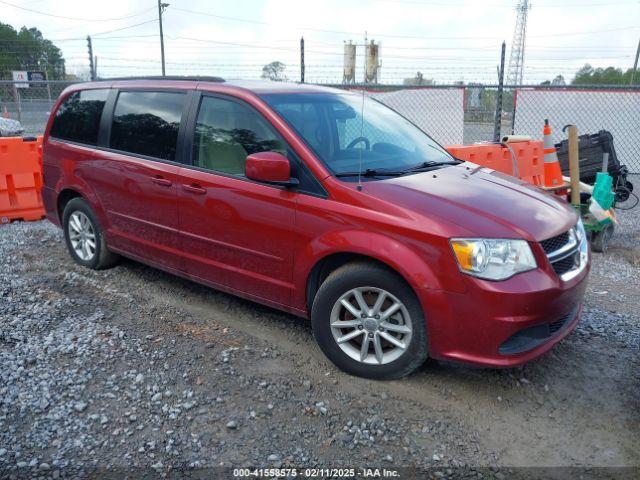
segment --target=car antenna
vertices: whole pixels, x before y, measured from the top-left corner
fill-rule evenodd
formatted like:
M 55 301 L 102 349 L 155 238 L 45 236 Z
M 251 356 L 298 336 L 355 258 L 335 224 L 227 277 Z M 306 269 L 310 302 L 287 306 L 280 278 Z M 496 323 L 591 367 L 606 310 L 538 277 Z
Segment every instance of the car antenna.
M 362 161 L 363 149 L 360 149 L 359 160 L 358 177 L 357 190 L 360 191 L 362 190 L 361 175 L 362 177 Z M 365 91 L 363 87 L 362 91 L 361 114 L 360 137 L 363 137 L 364 114 Z

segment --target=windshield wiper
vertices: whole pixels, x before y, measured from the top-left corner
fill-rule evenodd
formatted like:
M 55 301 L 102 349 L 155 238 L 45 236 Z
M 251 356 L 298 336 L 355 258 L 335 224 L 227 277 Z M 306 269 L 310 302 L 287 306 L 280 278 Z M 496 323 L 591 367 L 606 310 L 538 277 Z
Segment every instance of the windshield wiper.
M 335 174 L 335 177 L 345 177 L 360 176 L 364 177 L 387 176 L 398 176 L 402 175 L 407 172 L 401 171 L 397 171 L 377 169 L 367 169 L 360 172 L 342 172 Z
M 462 162 L 455 160 L 435 162 L 434 161 L 424 162 L 420 164 L 400 170 L 374 169 L 366 169 L 361 172 L 354 171 L 350 172 L 342 172 L 335 174 L 335 177 L 350 177 L 359 175 L 363 177 L 388 176 L 401 176 L 410 173 L 417 172 L 435 167 L 446 165 L 456 165 Z
M 462 162 L 455 160 L 449 160 L 447 161 L 431 161 L 423 162 L 417 165 L 403 169 L 402 172 L 403 174 L 413 172 L 418 172 L 422 170 L 428 169 L 445 165 L 456 165 Z

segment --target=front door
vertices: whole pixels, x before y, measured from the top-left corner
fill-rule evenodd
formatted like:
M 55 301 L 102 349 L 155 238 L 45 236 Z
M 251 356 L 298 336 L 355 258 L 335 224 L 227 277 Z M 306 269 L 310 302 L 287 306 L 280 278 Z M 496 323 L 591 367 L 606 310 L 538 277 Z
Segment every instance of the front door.
M 251 181 L 244 176 L 244 164 L 248 154 L 264 151 L 278 151 L 287 155 L 286 144 L 261 115 L 250 106 L 234 99 L 215 96 L 202 96 L 197 114 L 192 152 L 192 165 L 180 168 L 178 193 L 179 201 L 180 230 L 187 273 L 210 284 L 224 286 L 273 303 L 289 305 L 292 291 L 292 272 L 296 193 L 283 188 Z

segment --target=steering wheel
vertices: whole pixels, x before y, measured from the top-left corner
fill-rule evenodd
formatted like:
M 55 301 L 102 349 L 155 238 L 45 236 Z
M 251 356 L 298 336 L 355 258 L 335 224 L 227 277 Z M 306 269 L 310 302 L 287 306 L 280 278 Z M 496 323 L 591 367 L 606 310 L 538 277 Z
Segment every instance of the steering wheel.
M 361 142 L 365 144 L 365 148 L 366 150 L 370 150 L 370 142 L 368 138 L 361 136 L 360 136 L 351 141 L 346 148 L 350 149 L 354 148 L 357 144 Z

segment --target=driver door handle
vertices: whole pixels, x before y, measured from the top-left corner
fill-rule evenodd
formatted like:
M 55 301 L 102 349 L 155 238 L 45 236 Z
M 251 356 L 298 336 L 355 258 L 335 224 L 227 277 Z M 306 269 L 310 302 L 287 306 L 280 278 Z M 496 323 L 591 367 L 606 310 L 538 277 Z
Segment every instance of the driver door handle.
M 183 184 L 182 187 L 184 191 L 194 194 L 203 195 L 201 194 L 206 194 L 206 189 L 199 185 L 200 184 Z
M 160 175 L 156 175 L 151 177 L 151 181 L 156 184 L 162 186 L 168 187 L 172 185 L 171 181 L 165 178 Z

